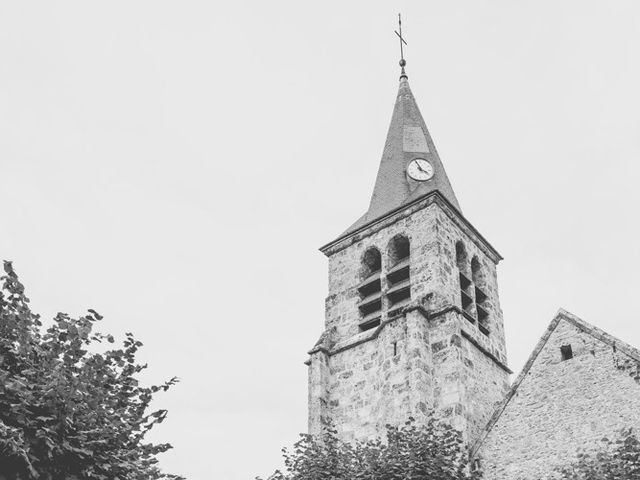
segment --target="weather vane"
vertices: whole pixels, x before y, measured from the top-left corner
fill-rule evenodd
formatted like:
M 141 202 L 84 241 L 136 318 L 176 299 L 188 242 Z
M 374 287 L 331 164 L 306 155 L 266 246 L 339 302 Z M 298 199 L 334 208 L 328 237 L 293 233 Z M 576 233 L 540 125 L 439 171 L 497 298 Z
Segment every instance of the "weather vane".
M 400 60 L 399 64 L 401 67 L 401 78 L 408 78 L 405 72 L 405 68 L 406 62 L 404 58 L 403 51 L 403 44 L 407 46 L 407 42 L 404 39 L 402 35 L 401 13 L 398 14 L 399 31 L 395 31 L 396 35 L 399 37 L 400 43 L 401 60 Z

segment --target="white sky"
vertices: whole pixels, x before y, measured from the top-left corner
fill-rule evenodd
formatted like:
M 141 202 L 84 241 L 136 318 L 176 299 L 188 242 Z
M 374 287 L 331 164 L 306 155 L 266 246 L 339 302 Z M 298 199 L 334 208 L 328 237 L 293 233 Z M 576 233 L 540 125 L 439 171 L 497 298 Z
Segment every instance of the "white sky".
M 0 1 L 0 255 L 13 260 L 36 310 L 48 317 L 60 310 L 76 315 L 91 307 L 106 315 L 101 329 L 119 335 L 131 330 L 145 343 L 142 358 L 150 363 L 149 379 L 159 381 L 178 374 L 183 382 L 157 401 L 171 413 L 154 437 L 176 447 L 162 459 L 167 470 L 195 479 L 245 479 L 268 474 L 279 462 L 281 448 L 306 429 L 306 353 L 322 330 L 327 262 L 317 248 L 334 237 L 366 211 L 398 86 L 396 12 L 403 11 L 408 78 L 466 216 L 506 258 L 498 270 L 510 365 L 517 373 L 557 309 L 561 306 L 630 343 L 640 345 L 640 316 L 634 306 L 639 295 L 640 171 L 640 3 L 636 1 L 403 1 L 399 2 L 203 1 Z

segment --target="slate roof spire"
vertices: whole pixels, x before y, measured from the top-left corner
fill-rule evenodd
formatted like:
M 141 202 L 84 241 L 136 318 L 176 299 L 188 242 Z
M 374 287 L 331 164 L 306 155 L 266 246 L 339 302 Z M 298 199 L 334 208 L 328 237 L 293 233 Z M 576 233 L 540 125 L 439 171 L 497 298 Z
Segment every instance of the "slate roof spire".
M 432 192 L 437 191 L 454 207 L 461 213 L 460 207 L 437 151 L 408 83 L 408 78 L 404 69 L 405 62 L 401 61 L 402 70 L 398 92 L 373 192 L 367 213 L 348 229 L 344 234 L 348 234 L 398 208 Z M 407 175 L 407 168 L 414 159 L 427 160 L 433 169 L 433 176 L 425 181 L 415 181 Z

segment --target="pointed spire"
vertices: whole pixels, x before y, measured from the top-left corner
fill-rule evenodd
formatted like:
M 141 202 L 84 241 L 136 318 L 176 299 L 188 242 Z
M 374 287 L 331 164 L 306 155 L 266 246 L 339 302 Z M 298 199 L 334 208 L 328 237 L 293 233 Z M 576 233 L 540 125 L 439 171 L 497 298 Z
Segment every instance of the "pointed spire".
M 401 71 L 399 88 L 374 189 L 368 211 L 338 238 L 345 236 L 369 223 L 430 193 L 437 191 L 443 197 L 461 214 L 461 210 L 432 139 L 409 86 L 408 77 L 405 70 L 404 47 L 407 43 L 402 34 L 401 14 L 398 14 L 398 31 L 395 31 L 400 43 L 400 63 Z
M 382 156 L 374 189 L 367 213 L 344 233 L 349 233 L 366 224 L 381 217 L 394 210 L 434 191 L 438 191 L 448 202 L 460 212 L 461 210 L 435 146 L 409 86 L 407 77 L 403 69 L 396 101 Z M 411 176 L 413 167 L 415 179 Z

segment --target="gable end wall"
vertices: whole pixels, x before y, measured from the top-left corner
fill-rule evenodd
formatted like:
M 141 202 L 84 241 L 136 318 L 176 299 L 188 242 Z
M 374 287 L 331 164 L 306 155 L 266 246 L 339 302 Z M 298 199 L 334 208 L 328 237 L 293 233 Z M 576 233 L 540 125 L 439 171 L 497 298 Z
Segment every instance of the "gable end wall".
M 578 448 L 591 451 L 600 447 L 603 436 L 614 436 L 620 429 L 628 427 L 640 428 L 640 383 L 633 379 L 628 369 L 629 364 L 636 365 L 638 360 L 566 319 L 560 319 L 506 406 L 484 440 L 478 453 L 487 480 L 529 480 L 554 477 L 554 471 L 576 458 Z M 562 362 L 560 346 L 571 344 L 574 358 Z

